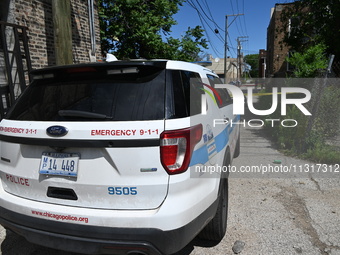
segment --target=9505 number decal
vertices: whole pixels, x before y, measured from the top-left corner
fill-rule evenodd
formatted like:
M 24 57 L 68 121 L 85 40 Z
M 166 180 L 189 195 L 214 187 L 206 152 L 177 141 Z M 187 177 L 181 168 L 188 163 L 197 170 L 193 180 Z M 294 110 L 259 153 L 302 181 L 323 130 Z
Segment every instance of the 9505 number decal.
M 136 195 L 138 194 L 137 189 L 137 187 L 108 187 L 108 194 L 111 195 L 119 195 L 117 196 L 124 195 Z

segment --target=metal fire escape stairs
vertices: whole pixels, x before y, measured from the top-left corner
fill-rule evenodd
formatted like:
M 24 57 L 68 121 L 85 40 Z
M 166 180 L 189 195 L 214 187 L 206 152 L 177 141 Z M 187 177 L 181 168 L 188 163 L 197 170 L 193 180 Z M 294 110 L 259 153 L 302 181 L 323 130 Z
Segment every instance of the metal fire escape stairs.
M 28 44 L 27 27 L 21 26 L 0 21 L 0 94 L 1 98 L 0 105 L 0 119 L 2 119 L 8 110 L 22 92 L 24 91 L 31 80 L 31 78 L 29 74 L 32 68 Z

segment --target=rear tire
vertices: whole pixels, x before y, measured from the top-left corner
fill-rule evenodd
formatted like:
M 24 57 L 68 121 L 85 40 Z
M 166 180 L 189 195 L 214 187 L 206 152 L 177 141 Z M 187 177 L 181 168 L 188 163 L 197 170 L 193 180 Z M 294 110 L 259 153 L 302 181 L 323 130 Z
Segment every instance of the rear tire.
M 227 227 L 228 202 L 228 179 L 221 179 L 221 188 L 219 196 L 218 207 L 216 213 L 214 217 L 206 226 L 201 232 L 199 235 L 199 238 L 212 241 L 216 241 L 218 242 L 222 240 L 225 235 Z
M 237 158 L 240 154 L 240 131 L 238 137 L 238 138 L 235 149 L 234 156 L 232 157 Z

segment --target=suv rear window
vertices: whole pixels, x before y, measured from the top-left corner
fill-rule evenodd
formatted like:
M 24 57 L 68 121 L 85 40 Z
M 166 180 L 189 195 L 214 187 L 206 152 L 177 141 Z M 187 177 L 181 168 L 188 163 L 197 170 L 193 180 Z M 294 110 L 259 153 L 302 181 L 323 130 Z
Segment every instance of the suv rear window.
M 175 111 L 174 117 L 178 118 L 185 117 L 193 116 L 201 113 L 201 102 L 202 98 L 201 95 L 204 94 L 203 84 L 199 74 L 194 72 L 186 71 L 173 70 L 172 73 L 173 84 L 174 104 Z
M 52 74 L 53 78 L 35 80 L 26 90 L 8 114 L 7 118 L 13 120 L 44 121 L 86 121 L 90 120 L 103 121 L 123 121 L 146 120 L 155 120 L 164 119 L 165 98 L 165 70 L 148 66 L 130 67 L 122 67 L 116 66 L 103 70 L 99 70 L 93 69 L 95 72 L 70 72 L 67 70 L 58 70 Z

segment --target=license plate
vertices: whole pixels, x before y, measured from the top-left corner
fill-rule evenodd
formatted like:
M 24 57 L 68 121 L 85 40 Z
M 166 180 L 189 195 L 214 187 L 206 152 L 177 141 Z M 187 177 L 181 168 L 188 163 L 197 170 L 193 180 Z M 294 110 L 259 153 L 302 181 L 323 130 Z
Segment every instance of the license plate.
M 78 170 L 79 154 L 75 153 L 63 153 L 47 152 L 42 155 L 40 167 L 39 172 L 40 174 L 49 175 L 68 176 L 73 177 L 77 177 Z

